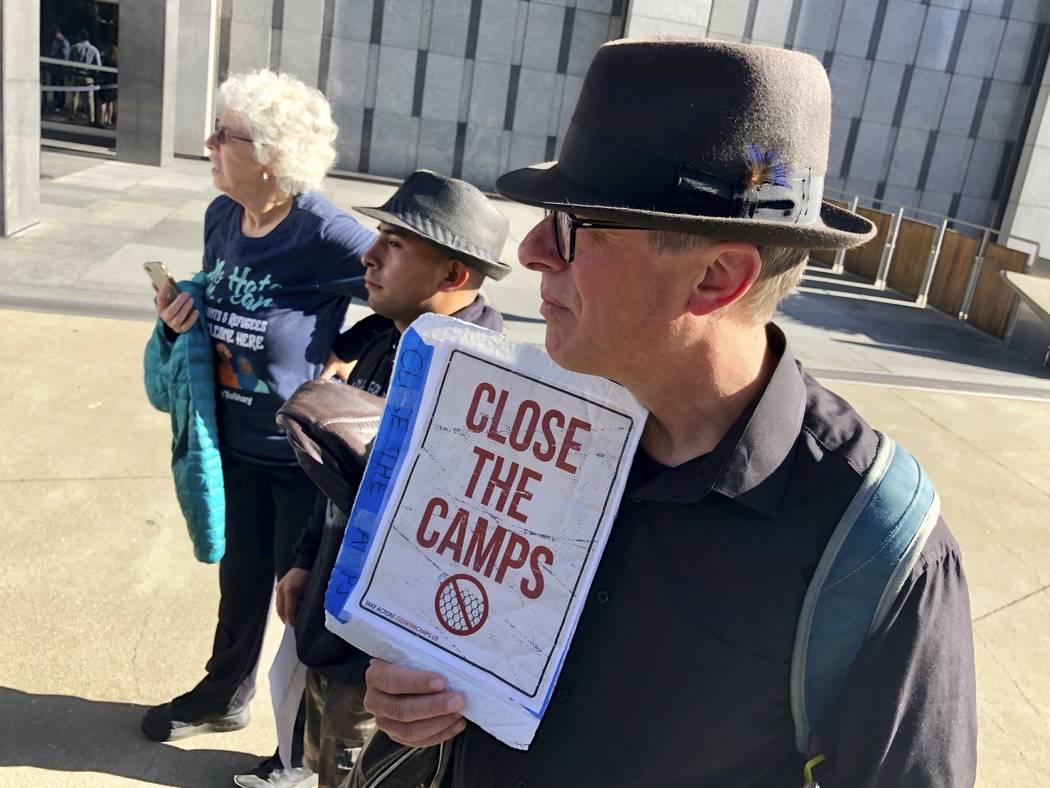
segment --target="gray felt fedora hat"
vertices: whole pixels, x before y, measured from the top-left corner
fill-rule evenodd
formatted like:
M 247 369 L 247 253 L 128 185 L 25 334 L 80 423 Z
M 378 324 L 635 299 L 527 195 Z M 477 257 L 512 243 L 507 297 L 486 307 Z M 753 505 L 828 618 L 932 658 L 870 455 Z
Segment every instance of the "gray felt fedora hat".
M 385 223 L 406 229 L 443 248 L 453 256 L 461 258 L 465 264 L 496 280 L 503 279 L 512 269 L 510 265 L 499 260 L 509 229 L 508 219 L 474 186 L 464 181 L 448 177 L 426 170 L 418 170 L 411 174 L 381 207 L 354 207 L 356 211 Z
M 508 172 L 497 180 L 497 191 L 514 201 L 584 214 L 589 218 L 756 243 L 809 248 L 843 248 L 857 246 L 874 236 L 875 228 L 867 219 L 822 201 L 831 126 L 831 91 L 823 65 L 807 53 L 680 36 L 615 40 L 601 47 L 590 65 L 558 160 Z

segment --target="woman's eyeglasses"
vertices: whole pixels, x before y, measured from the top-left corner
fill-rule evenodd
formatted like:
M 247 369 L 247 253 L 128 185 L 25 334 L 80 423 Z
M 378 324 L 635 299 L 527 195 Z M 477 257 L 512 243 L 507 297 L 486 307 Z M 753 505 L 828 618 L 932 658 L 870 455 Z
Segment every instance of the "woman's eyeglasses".
M 216 119 L 214 133 L 216 141 L 220 146 L 225 144 L 230 140 L 245 141 L 243 142 L 253 143 L 254 139 L 235 135 L 230 133 L 227 128 L 223 126 Z

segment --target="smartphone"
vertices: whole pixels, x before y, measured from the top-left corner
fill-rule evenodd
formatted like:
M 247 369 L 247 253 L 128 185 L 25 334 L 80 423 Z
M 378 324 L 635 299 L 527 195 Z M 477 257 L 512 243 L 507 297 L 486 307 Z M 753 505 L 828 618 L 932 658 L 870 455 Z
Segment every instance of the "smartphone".
M 166 282 L 171 285 L 173 292 L 179 292 L 177 285 L 174 278 L 163 263 L 158 261 L 152 261 L 143 263 L 143 267 L 149 276 L 152 282 L 158 291 L 162 290 Z

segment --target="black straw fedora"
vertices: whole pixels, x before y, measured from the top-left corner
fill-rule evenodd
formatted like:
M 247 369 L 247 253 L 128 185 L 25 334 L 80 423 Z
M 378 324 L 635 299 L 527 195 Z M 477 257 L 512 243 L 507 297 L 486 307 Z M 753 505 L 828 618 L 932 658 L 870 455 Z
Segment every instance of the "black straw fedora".
M 496 280 L 503 279 L 513 268 L 498 259 L 509 231 L 509 221 L 476 187 L 464 181 L 448 177 L 426 170 L 417 170 L 411 174 L 381 207 L 353 207 L 356 211 L 381 221 L 407 230 L 442 248 L 452 256 L 460 258 L 467 265 Z
M 613 40 L 600 48 L 589 68 L 558 160 L 505 173 L 497 181 L 497 190 L 507 198 L 527 204 L 585 214 L 589 218 L 754 243 L 807 248 L 846 248 L 865 243 L 876 230 L 867 219 L 822 201 L 831 126 L 831 92 L 822 63 L 806 53 L 678 36 Z

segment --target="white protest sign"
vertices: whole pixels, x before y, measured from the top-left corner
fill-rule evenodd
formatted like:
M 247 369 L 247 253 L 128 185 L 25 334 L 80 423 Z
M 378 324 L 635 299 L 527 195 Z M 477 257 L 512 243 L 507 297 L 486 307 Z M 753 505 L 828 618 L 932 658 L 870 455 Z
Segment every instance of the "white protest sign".
M 381 426 L 354 507 L 326 599 L 329 628 L 366 652 L 396 663 L 441 672 L 468 698 L 464 715 L 515 748 L 529 746 L 557 678 L 618 506 L 647 413 L 624 388 L 603 379 L 571 373 L 556 366 L 546 354 L 492 332 L 445 317 L 427 315 L 414 322 L 402 338 Z

